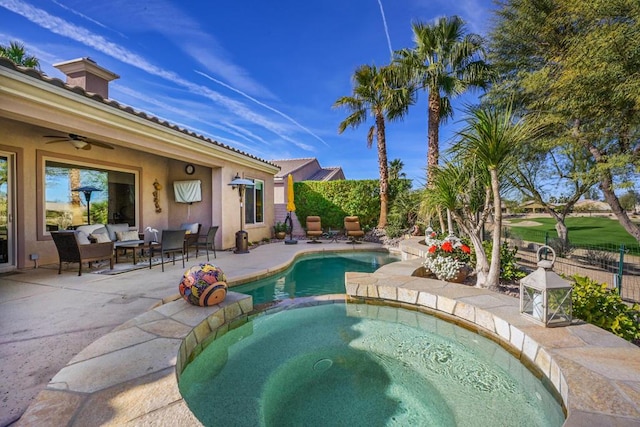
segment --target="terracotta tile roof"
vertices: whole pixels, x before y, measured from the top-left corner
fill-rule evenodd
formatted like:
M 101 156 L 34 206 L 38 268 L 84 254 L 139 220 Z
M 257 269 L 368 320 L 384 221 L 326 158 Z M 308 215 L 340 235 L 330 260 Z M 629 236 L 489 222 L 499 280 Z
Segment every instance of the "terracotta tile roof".
M 77 94 L 117 109 L 158 124 L 187 135 L 209 143 L 235 152 L 245 156 L 273 166 L 279 166 L 273 163 L 219 142 L 189 130 L 180 127 L 167 121 L 148 114 L 142 111 L 138 111 L 131 107 L 120 103 L 112 99 L 105 99 L 101 95 L 89 92 L 78 86 L 70 86 L 60 79 L 47 76 L 46 74 L 33 68 L 29 68 L 18 66 L 12 61 L 4 57 L 0 57 L 0 66 L 20 72 L 23 74 Z

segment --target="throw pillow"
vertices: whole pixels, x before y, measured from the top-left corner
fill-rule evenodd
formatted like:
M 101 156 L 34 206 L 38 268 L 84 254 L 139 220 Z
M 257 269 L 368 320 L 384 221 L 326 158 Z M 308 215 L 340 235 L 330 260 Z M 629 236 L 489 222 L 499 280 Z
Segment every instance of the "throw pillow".
M 76 231 L 77 239 L 79 244 L 83 245 L 86 244 L 90 244 L 91 242 L 89 239 L 89 237 L 85 232 L 81 231 Z
M 128 231 L 116 232 L 116 237 L 118 241 L 126 241 L 139 240 L 138 230 L 131 230 L 133 231 Z
M 111 242 L 110 238 L 109 238 L 108 234 L 104 233 L 93 233 L 89 235 L 89 238 L 95 242 L 96 243 L 104 243 Z

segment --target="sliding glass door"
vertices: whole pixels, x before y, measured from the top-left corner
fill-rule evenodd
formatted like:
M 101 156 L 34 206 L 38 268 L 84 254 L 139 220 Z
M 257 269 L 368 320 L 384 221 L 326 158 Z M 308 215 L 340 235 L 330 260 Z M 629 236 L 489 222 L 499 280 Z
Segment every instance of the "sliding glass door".
M 12 192 L 13 176 L 12 170 L 13 170 L 12 164 L 13 156 L 10 154 L 0 152 L 0 271 L 14 266 L 14 233 Z

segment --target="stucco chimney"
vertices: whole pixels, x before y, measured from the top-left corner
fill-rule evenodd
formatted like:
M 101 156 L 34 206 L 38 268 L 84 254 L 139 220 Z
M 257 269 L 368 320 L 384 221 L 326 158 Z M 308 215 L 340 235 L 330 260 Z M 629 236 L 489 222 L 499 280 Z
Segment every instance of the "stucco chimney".
M 58 63 L 52 65 L 67 76 L 66 84 L 81 87 L 87 91 L 98 94 L 107 100 L 108 96 L 108 83 L 113 80 L 118 79 L 120 76 L 104 68 L 97 65 L 91 58 L 86 57 Z

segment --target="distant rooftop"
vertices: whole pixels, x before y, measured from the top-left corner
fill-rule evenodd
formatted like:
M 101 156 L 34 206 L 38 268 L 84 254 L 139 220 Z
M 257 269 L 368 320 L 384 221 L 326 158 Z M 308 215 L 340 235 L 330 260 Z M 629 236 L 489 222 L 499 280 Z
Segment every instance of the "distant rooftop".
M 316 158 L 302 158 L 298 159 L 293 159 L 271 160 L 270 162 L 281 168 L 279 172 L 274 177 L 276 182 L 281 181 L 290 174 L 293 174 L 296 181 L 328 181 L 345 179 L 344 173 L 341 167 L 336 166 L 332 167 L 321 167 Z

